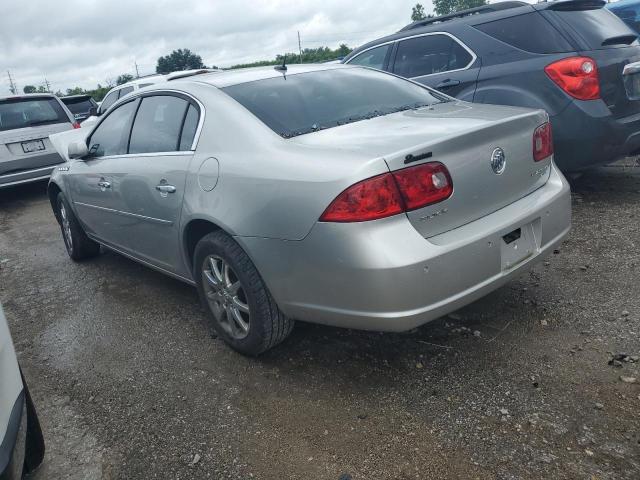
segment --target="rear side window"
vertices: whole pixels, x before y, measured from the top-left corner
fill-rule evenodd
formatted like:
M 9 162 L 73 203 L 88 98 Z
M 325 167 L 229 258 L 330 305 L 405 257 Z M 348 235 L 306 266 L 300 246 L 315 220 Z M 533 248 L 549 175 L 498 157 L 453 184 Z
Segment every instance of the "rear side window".
M 466 68 L 473 60 L 472 55 L 459 43 L 449 36 L 440 34 L 436 35 L 430 35 L 399 41 L 394 66 L 394 73 L 408 78 L 412 78 Z
M 595 50 L 612 46 L 622 47 L 627 46 L 635 41 L 637 34 L 633 31 L 619 18 L 611 12 L 602 8 L 593 10 L 568 10 L 564 11 L 558 10 L 551 12 L 569 25 L 581 38 L 586 43 L 588 48 Z
M 382 46 L 376 47 L 366 51 L 358 55 L 348 62 L 350 64 L 364 66 L 381 70 L 383 69 L 385 63 L 385 59 L 390 48 L 391 48 L 392 44 L 388 44 Z
M 136 101 L 131 101 L 119 106 L 105 118 L 92 135 L 88 143 L 90 156 L 97 157 L 126 154 L 127 148 L 127 141 L 132 118 L 134 114 L 137 103 Z
M 63 109 L 56 99 L 50 98 L 31 98 L 23 98 L 11 99 L 0 101 L 0 131 L 4 131 L 22 128 L 53 124 L 57 123 L 70 122 Z
M 494 38 L 526 52 L 541 54 L 546 54 L 573 51 L 572 47 L 559 31 L 555 28 L 537 12 L 533 12 L 522 15 L 502 19 L 483 24 L 475 25 L 475 28 Z
M 143 98 L 133 125 L 129 147 L 129 153 L 173 152 L 178 150 L 182 124 L 189 104 L 186 100 L 177 97 L 164 95 L 165 96 L 152 96 Z
M 182 130 L 180 141 L 179 150 L 182 151 L 187 151 L 191 149 L 197 128 L 199 117 L 198 111 L 195 106 L 191 104 L 188 109 Z
M 132 87 L 126 87 L 119 90 L 119 97 L 117 98 L 122 98 L 126 95 L 132 92 L 133 92 L 134 88 Z

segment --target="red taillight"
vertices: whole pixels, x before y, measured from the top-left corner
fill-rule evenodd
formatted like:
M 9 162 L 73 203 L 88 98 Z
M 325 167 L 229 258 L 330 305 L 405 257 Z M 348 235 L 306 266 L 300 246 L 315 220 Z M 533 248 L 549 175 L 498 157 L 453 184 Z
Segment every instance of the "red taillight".
M 416 209 L 445 200 L 452 195 L 453 189 L 451 178 L 447 169 L 442 163 L 432 162 L 373 177 L 353 185 L 340 194 L 329 206 L 321 217 L 319 221 L 330 222 L 358 222 L 379 219 Z
M 559 86 L 567 93 L 573 97 L 582 100 L 594 100 L 600 98 L 600 90 L 598 70 L 596 62 L 592 59 L 588 57 L 570 57 L 553 63 L 545 67 L 546 74 Z
M 553 140 L 551 124 L 546 122 L 535 129 L 533 136 L 533 157 L 535 162 L 541 161 L 549 157 L 554 154 L 553 145 Z
M 73 122 L 72 124 L 74 129 L 78 129 L 82 127 L 81 126 L 79 122 Z

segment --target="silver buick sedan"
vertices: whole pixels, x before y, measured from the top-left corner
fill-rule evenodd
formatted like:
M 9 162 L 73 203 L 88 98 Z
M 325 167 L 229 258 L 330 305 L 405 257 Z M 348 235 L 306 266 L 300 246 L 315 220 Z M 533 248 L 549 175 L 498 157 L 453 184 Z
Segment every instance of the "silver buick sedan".
M 195 75 L 160 84 L 132 94 L 114 104 L 94 127 L 51 136 L 53 144 L 68 161 L 54 172 L 47 191 L 69 255 L 76 262 L 99 254 L 101 245 L 197 287 L 213 328 L 231 347 L 244 354 L 257 355 L 285 340 L 296 320 L 367 330 L 401 331 L 411 329 L 478 299 L 528 268 L 557 246 L 570 230 L 570 190 L 554 163 L 551 127 L 544 111 L 465 103 L 396 76 L 366 68 L 335 65 L 298 65 Z

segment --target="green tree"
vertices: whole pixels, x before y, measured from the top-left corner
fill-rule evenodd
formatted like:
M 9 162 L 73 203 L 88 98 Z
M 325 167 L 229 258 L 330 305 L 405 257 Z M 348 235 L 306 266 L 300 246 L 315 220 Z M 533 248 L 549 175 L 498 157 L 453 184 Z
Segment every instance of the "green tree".
M 48 93 L 48 91 L 44 85 L 39 85 L 37 89 L 37 93 Z
M 74 87 L 74 88 L 66 90 L 66 94 L 67 96 L 76 95 L 80 95 L 85 93 L 84 89 L 80 87 Z
M 303 63 L 319 63 L 338 59 L 347 55 L 353 50 L 343 43 L 335 50 L 325 47 L 311 48 L 303 49 L 301 57 L 299 53 L 289 53 L 277 55 L 275 59 L 271 60 L 264 60 L 250 63 L 235 65 L 231 69 L 282 64 L 286 56 L 286 64 Z
M 26 85 L 23 89 L 24 93 L 26 94 L 35 93 L 37 92 L 37 88 L 35 86 L 31 85 Z
M 134 78 L 134 76 L 129 74 L 122 74 L 117 77 L 116 81 L 116 85 L 121 85 L 128 82 L 132 81 Z
M 416 21 L 418 21 L 423 20 L 427 18 L 425 12 L 424 7 L 419 3 L 417 3 L 412 9 L 411 20 L 415 22 Z
M 205 67 L 200 56 L 193 53 L 188 49 L 179 49 L 171 52 L 171 54 L 158 58 L 156 69 L 156 73 L 165 74 L 177 71 L 204 68 Z
M 487 4 L 487 0 L 433 0 L 434 10 L 437 15 L 445 15 L 466 9 L 478 7 Z

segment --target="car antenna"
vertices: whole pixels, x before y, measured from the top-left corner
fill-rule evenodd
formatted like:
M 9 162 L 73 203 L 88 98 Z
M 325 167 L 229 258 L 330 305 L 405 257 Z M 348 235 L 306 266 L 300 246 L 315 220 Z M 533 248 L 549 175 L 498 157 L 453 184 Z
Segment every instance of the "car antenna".
M 285 72 L 287 71 L 286 60 L 286 53 L 283 58 L 283 60 L 282 65 L 278 65 L 273 68 L 278 71 Z

